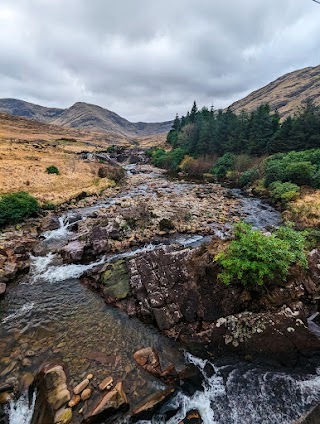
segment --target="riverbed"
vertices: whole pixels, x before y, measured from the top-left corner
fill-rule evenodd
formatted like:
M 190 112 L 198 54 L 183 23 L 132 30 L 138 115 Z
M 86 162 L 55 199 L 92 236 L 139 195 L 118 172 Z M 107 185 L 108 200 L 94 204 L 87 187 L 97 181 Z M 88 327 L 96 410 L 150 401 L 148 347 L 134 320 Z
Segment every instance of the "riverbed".
M 186 352 L 179 344 L 163 336 L 154 328 L 126 315 L 114 307 L 106 305 L 102 298 L 79 281 L 82 274 L 97 265 L 159 248 L 163 243 L 192 248 L 208 241 L 213 235 L 225 238 L 234 223 L 241 219 L 266 232 L 282 223 L 278 212 L 258 199 L 244 197 L 237 191 L 216 192 L 209 184 L 175 181 L 168 181 L 162 173 L 148 166 L 138 169 L 132 166 L 127 169 L 129 182 L 116 196 L 98 200 L 95 204 L 73 209 L 61 215 L 59 229 L 39 234 L 39 254 L 32 256 L 30 272 L 20 277 L 10 285 L 4 299 L 0 300 L 0 383 L 11 376 L 19 380 L 28 372 L 35 373 L 43 363 L 49 361 L 64 361 L 68 368 L 70 385 L 74 386 L 90 372 L 98 383 L 111 374 L 115 380 L 122 380 L 132 409 L 147 396 L 163 387 L 161 383 L 136 365 L 132 354 L 141 347 L 152 346 L 165 358 L 165 364 L 173 363 L 179 370 L 185 362 L 193 362 L 204 375 L 204 387 L 192 396 L 178 394 L 171 403 L 172 408 L 180 406 L 180 411 L 167 422 L 160 413 L 152 422 L 178 424 L 190 409 L 198 409 L 205 424 L 291 424 L 320 399 L 320 375 L 297 370 L 275 369 L 271 366 L 254 366 L 247 363 L 220 363 L 210 364 L 208 360 L 199 359 Z M 193 213 L 200 218 L 207 207 L 203 202 L 207 193 L 218 196 L 226 195 L 232 199 L 226 206 L 216 202 L 215 213 L 211 213 L 199 227 L 199 231 L 187 222 L 176 231 L 160 235 L 155 242 L 154 237 L 146 243 L 129 247 L 123 251 L 102 255 L 88 264 L 63 264 L 58 250 L 74 237 L 70 223 L 71 217 L 78 216 L 80 228 L 97 210 L 100 215 L 120 204 L 129 203 L 134 200 L 159 203 L 159 207 L 169 210 L 173 207 L 193 208 Z M 32 412 L 26 399 L 21 401 L 12 401 L 7 409 L 10 424 L 30 423 Z M 192 204 L 197 198 L 200 205 Z M 197 193 L 196 197 L 190 197 L 191 193 Z M 208 364 L 212 371 L 208 374 Z

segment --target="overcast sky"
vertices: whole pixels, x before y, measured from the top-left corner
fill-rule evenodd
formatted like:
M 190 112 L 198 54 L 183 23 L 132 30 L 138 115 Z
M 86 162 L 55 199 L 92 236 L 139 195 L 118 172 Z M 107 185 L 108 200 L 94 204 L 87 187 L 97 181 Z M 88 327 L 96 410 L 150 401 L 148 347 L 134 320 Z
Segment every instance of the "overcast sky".
M 176 113 L 186 113 L 195 98 L 199 106 L 214 104 L 216 108 L 226 106 L 289 71 L 320 64 L 320 5 L 310 0 L 84 0 L 0 0 L 0 97 L 13 97 L 48 106 L 69 107 L 78 100 L 100 105 L 111 110 L 132 121 L 155 121 L 172 119 Z

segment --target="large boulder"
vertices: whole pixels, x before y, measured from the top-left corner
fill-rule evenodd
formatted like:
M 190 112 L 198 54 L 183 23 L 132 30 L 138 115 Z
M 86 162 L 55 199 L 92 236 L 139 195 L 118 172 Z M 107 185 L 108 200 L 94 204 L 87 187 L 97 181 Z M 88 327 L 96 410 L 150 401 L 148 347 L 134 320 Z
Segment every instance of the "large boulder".
M 61 249 L 61 255 L 65 263 L 80 263 L 82 260 L 84 255 L 85 243 L 81 241 L 77 240 L 74 240 L 69 243 Z
M 51 231 L 58 229 L 60 226 L 59 218 L 57 215 L 53 214 L 48 214 L 44 219 L 42 222 L 41 227 L 42 232 Z
M 127 269 L 124 260 L 121 260 L 114 263 L 106 265 L 105 269 L 101 275 L 101 281 L 103 294 L 106 300 L 110 303 L 117 300 L 126 298 L 129 293 L 130 288 L 129 281 L 129 277 Z
M 70 392 L 67 386 L 67 378 L 62 365 L 54 364 L 48 364 L 43 366 L 36 380 L 37 396 L 34 413 L 31 424 L 68 424 L 72 419 L 72 410 L 67 406 L 71 398 Z

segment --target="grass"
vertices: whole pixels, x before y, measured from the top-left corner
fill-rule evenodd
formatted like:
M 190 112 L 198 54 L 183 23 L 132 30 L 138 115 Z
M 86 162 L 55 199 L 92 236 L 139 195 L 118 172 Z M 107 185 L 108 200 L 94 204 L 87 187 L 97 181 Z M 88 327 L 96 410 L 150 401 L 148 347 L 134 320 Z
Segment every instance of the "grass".
M 296 223 L 301 228 L 319 228 L 320 222 L 320 190 L 304 189 L 300 197 L 289 205 L 288 210 L 284 212 L 285 218 Z
M 28 192 L 32 195 L 42 204 L 49 202 L 59 204 L 77 196 L 79 194 L 84 191 L 89 195 L 94 194 L 98 194 L 106 188 L 112 186 L 112 182 L 106 178 L 98 179 L 97 174 L 100 165 L 83 161 L 79 159 L 76 153 L 85 150 L 89 150 L 87 146 L 82 143 L 57 145 L 54 143 L 40 143 L 41 148 L 36 148 L 36 143 L 29 142 L 19 143 L 4 141 L 0 141 L 0 194 L 24 191 Z M 59 169 L 60 175 L 51 175 L 46 173 L 46 168 L 52 165 L 53 162 Z

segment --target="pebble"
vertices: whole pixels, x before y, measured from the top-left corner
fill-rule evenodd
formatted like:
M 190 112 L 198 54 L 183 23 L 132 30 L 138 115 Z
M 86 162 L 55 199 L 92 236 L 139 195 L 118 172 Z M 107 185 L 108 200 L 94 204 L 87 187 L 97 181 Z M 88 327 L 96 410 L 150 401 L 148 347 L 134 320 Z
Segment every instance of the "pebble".
M 79 395 L 89 384 L 89 380 L 87 379 L 84 380 L 75 387 L 74 390 L 73 389 L 75 395 Z
M 102 391 L 106 389 L 108 390 L 112 387 L 113 383 L 113 379 L 112 377 L 108 377 L 104 379 L 99 385 L 99 389 Z
M 86 378 L 86 379 L 90 380 L 94 377 L 93 376 L 92 374 L 88 374 Z
M 84 390 L 81 395 L 81 400 L 84 401 L 88 400 L 91 397 L 92 391 L 90 388 L 88 388 Z
M 80 403 L 81 397 L 78 395 L 74 395 L 70 401 L 69 402 L 68 406 L 72 408 L 73 407 L 77 405 L 78 405 L 79 401 Z

